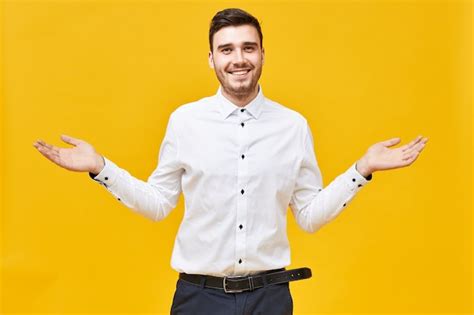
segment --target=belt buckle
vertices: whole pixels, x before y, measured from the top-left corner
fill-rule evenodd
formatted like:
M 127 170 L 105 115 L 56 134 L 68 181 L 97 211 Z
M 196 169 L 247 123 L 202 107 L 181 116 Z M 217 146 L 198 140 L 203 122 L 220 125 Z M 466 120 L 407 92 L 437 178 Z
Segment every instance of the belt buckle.
M 236 276 L 224 276 L 223 279 L 223 288 L 225 293 L 237 293 L 245 291 L 245 289 L 227 289 L 226 286 L 226 279 L 231 278 L 229 279 L 236 278 L 246 278 L 248 277 Z

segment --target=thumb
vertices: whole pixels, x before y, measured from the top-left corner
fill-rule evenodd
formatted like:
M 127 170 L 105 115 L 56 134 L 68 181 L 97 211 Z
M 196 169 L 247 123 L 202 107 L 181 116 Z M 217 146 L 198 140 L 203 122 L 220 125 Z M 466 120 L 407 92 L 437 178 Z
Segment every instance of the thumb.
M 81 143 L 81 140 L 65 135 L 61 135 L 61 139 L 65 142 L 72 145 L 77 145 Z
M 395 138 L 394 138 L 381 142 L 381 144 L 387 147 L 389 147 L 395 145 L 399 143 L 401 139 L 397 137 Z

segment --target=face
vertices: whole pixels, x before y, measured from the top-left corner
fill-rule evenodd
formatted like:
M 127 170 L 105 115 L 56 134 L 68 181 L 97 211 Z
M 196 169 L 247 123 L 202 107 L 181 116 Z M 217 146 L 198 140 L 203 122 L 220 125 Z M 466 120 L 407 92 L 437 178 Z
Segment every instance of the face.
M 214 34 L 213 41 L 213 51 L 209 53 L 209 66 L 213 68 L 222 87 L 227 93 L 238 97 L 244 97 L 252 93 L 256 90 L 259 78 L 260 78 L 264 61 L 264 49 L 260 45 L 260 39 L 256 28 L 250 25 L 224 27 Z

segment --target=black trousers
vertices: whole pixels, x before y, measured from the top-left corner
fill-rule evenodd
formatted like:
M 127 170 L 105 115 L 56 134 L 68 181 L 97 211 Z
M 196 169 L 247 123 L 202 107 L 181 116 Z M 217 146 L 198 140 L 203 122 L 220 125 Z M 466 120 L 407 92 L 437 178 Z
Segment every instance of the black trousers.
M 223 290 L 204 287 L 204 277 L 199 285 L 178 279 L 171 309 L 171 315 L 203 314 L 210 315 L 293 315 L 293 301 L 290 290 L 289 283 L 266 285 L 253 291 L 247 291 L 236 293 L 225 293 Z

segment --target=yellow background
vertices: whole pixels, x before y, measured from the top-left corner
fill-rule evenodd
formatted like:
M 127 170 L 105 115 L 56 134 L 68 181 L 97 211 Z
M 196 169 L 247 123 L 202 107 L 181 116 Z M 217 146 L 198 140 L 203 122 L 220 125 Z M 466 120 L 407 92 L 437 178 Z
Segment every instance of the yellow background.
M 169 313 L 178 274 L 169 265 L 174 239 L 183 214 L 183 196 L 177 208 L 162 222 L 153 222 L 132 212 L 84 173 L 71 173 L 46 160 L 31 144 L 38 138 L 68 148 L 59 138 L 62 133 L 83 139 L 94 145 L 98 151 L 144 181 L 156 166 L 158 151 L 170 113 L 180 105 L 215 93 L 219 83 L 207 63 L 209 21 L 218 10 L 240 6 L 261 20 L 266 56 L 261 82 L 266 96 L 302 113 L 310 123 L 325 186 L 363 155 L 371 144 L 399 136 L 404 144 L 421 134 L 430 139 L 421 156 L 410 167 L 375 173 L 372 182 L 364 188 L 342 215 L 315 234 L 307 234 L 296 225 L 293 215 L 288 215 L 293 267 L 311 267 L 313 279 L 290 283 L 296 314 L 348 313 L 472 313 L 472 65 L 472 2 L 454 1 L 319 1 L 309 2 L 127 1 L 3 1 L 2 6 L 2 144 L 1 313 Z

